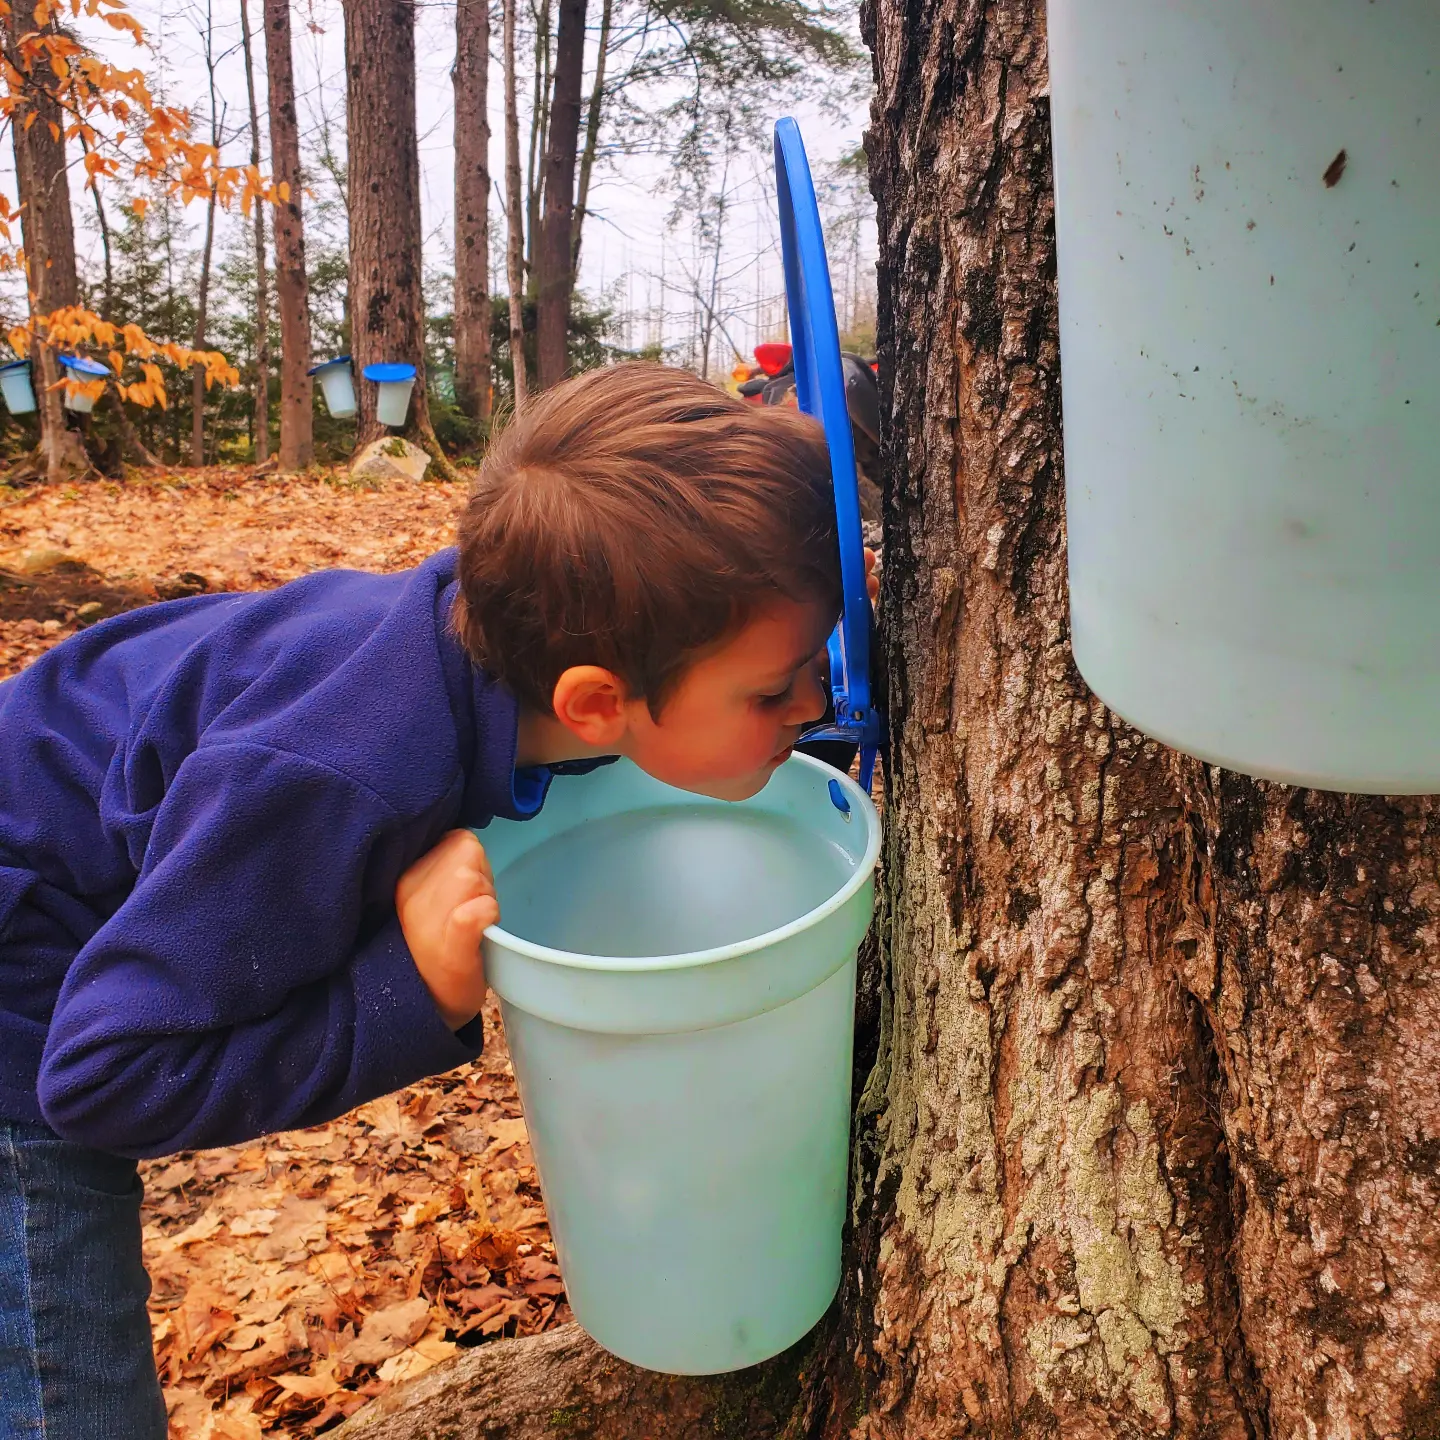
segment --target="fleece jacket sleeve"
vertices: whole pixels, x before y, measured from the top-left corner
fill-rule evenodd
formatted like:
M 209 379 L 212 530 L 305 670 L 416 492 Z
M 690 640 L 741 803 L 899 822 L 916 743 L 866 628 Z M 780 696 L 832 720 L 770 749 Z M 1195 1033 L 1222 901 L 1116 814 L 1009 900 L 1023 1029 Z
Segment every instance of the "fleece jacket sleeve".
M 242 1141 L 267 1132 L 321 1123 L 367 1099 L 475 1058 L 480 1040 L 480 1021 L 452 1035 L 419 976 L 394 915 L 361 941 L 360 926 L 376 844 L 394 818 L 382 798 L 343 775 L 311 760 L 258 744 L 205 745 L 185 759 L 157 812 L 140 879 L 129 897 L 76 957 L 60 992 L 42 1060 L 38 1095 L 45 1119 L 63 1138 L 137 1158 Z

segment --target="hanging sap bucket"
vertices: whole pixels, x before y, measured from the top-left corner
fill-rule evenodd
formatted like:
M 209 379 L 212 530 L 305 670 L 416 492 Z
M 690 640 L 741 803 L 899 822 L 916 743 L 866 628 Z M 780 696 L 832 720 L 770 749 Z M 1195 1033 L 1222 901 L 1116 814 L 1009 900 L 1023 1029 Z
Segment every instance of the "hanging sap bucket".
M 16 360 L 0 367 L 0 393 L 9 412 L 14 415 L 28 414 L 36 411 L 37 405 L 32 379 L 31 364 L 30 360 Z
M 822 1316 L 838 1288 L 847 1186 L 856 951 L 870 923 L 881 825 L 866 789 L 811 756 L 792 754 L 755 797 L 735 804 L 698 797 L 653 780 L 628 761 L 554 781 L 540 815 L 524 823 L 496 821 L 480 833 L 494 871 L 503 920 L 484 937 L 486 975 L 499 1000 L 569 1302 L 581 1324 L 610 1351 L 635 1364 L 670 1373 L 708 1374 L 751 1366 L 799 1340 Z M 849 431 L 819 219 L 798 130 L 785 120 L 776 135 L 792 328 L 809 336 L 799 392 L 827 425 Z M 859 745 L 868 787 L 876 729 L 858 663 L 869 624 L 853 459 L 832 440 L 848 651 L 833 668 L 837 733 Z
M 1162 741 L 1225 767 L 1296 784 L 1364 792 L 1440 792 L 1440 274 L 1435 261 L 1440 212 L 1440 5 L 1424 0 L 1377 5 L 1237 0 L 1050 0 L 1049 15 L 1073 654 L 1086 680 L 1120 715 Z
M 62 355 L 59 359 L 67 380 L 90 383 L 99 378 L 108 378 L 111 373 L 108 367 L 82 356 Z M 90 413 L 93 409 L 97 396 L 77 390 L 72 390 L 67 384 L 63 404 L 76 413 Z
M 356 401 L 350 355 L 343 355 L 311 367 L 307 373 L 319 379 L 327 411 L 334 418 L 340 419 L 352 417 L 356 412 Z
M 417 373 L 415 365 L 396 363 L 379 363 L 366 366 L 363 372 L 364 378 L 377 384 L 376 418 L 379 423 L 392 427 L 402 427 L 405 423 Z
M 486 976 L 497 994 L 570 1304 L 581 1324 L 604 1346 L 631 1363 L 670 1373 L 710 1373 L 746 1367 L 785 1349 L 817 1323 L 837 1290 L 847 1182 L 856 950 L 870 923 L 880 830 L 874 806 L 856 784 L 807 755 L 784 762 L 760 795 L 737 805 L 665 787 L 625 761 L 584 776 L 556 779 L 541 815 L 526 823 L 496 822 L 482 833 L 501 898 L 502 924 L 486 933 Z

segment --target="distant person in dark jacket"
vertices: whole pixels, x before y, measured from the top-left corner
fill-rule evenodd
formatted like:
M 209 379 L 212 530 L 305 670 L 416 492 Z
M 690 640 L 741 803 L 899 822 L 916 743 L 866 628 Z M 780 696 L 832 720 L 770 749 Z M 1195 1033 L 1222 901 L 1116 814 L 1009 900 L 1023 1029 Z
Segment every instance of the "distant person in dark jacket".
M 829 462 L 819 426 L 790 410 L 753 408 L 684 372 L 628 364 L 582 376 L 548 392 L 494 442 L 459 524 L 459 545 L 402 574 L 319 572 L 267 593 L 192 597 L 122 615 L 72 637 L 0 687 L 0 1434 L 79 1440 L 160 1439 L 166 1423 L 150 1351 L 135 1158 L 224 1144 L 325 1121 L 368 1099 L 475 1058 L 482 1045 L 480 936 L 500 912 L 483 847 L 468 828 L 536 814 L 555 776 L 624 755 L 661 781 L 727 800 L 756 794 L 825 704 L 819 664 L 841 600 Z

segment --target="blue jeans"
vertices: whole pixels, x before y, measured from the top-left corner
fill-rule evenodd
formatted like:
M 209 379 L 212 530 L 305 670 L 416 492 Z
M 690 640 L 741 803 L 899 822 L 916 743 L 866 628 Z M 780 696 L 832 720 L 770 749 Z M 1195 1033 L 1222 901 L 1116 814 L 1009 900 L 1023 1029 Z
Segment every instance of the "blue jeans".
M 43 1126 L 0 1120 L 0 1438 L 12 1440 L 165 1440 L 166 1418 L 154 1364 L 146 1303 L 150 1284 L 142 1263 L 140 1211 L 142 1190 L 135 1162 L 65 1142 Z

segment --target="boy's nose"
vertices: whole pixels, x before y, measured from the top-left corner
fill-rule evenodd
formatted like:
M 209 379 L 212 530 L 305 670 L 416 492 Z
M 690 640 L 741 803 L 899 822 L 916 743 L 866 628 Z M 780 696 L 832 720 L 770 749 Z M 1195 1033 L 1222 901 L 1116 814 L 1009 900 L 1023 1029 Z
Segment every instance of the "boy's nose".
M 808 667 L 801 682 L 797 682 L 794 701 L 786 721 L 793 725 L 805 725 L 823 719 L 827 708 L 827 698 L 822 674 L 821 661 L 817 658 L 816 662 Z

